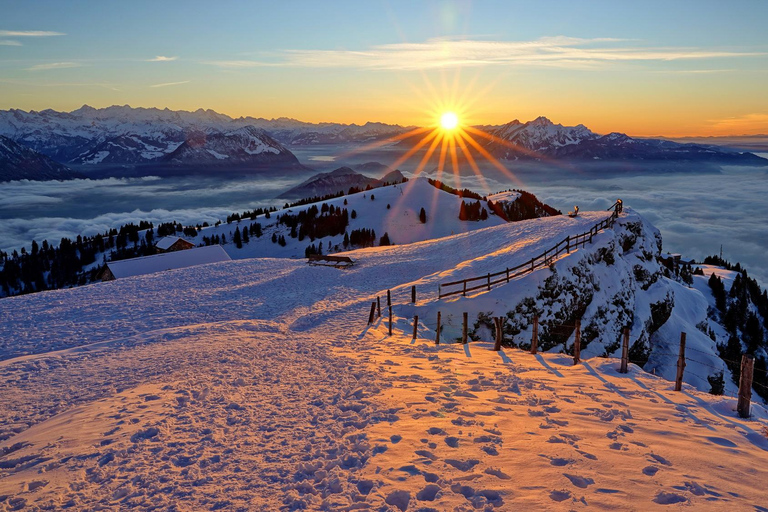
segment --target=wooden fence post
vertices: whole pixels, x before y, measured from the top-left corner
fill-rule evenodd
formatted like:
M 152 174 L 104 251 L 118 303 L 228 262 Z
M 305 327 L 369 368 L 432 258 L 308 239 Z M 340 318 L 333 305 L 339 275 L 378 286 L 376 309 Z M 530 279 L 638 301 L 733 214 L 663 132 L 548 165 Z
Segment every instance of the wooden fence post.
M 438 297 L 439 299 L 442 298 L 441 288 L 441 284 L 438 284 Z
M 411 288 L 411 302 L 415 304 L 416 302 L 416 287 L 414 284 Z
M 506 270 L 506 280 L 508 284 L 510 281 L 510 270 L 508 267 Z
M 412 339 L 416 340 L 417 336 L 418 316 L 419 315 L 415 315 L 414 317 L 413 324 L 413 335 Z
M 368 321 L 368 325 L 371 325 L 373 322 L 376 309 L 376 301 L 373 301 L 372 303 Z
M 463 344 L 467 344 L 468 340 L 468 313 L 464 311 L 463 316 L 462 341 Z
M 389 315 L 389 336 L 392 336 L 393 322 L 392 306 L 390 305 L 388 309 Z
M 381 316 L 381 303 L 380 298 L 381 297 L 377 296 L 376 301 L 378 308 L 378 318 L 382 317 Z
M 566 250 L 569 255 L 570 253 L 570 236 L 569 234 L 566 238 Z
M 504 317 L 495 317 L 496 333 L 495 345 L 493 351 L 500 351 L 501 347 L 502 340 L 503 334 L 503 323 Z
M 532 258 L 530 264 L 531 262 L 531 272 L 535 271 L 534 270 L 534 262 L 535 258 Z
M 628 362 L 629 340 L 630 332 L 629 327 L 625 327 L 623 333 L 622 353 L 621 358 L 621 364 L 619 372 L 622 373 L 628 373 Z
M 679 351 L 679 355 L 677 365 L 677 371 L 675 383 L 675 391 L 681 391 L 684 371 L 686 365 L 685 360 L 686 332 L 681 332 L 680 346 Z
M 539 320 L 538 316 L 533 317 L 532 335 L 531 348 L 530 352 L 535 355 L 537 353 L 538 333 Z
M 491 286 L 490 273 L 488 273 L 487 276 L 487 290 L 489 291 L 491 290 Z
M 744 354 L 742 356 L 740 376 L 737 409 L 738 413 L 741 418 L 750 418 L 750 407 L 752 388 L 753 372 L 754 358 L 750 355 Z
M 580 362 L 581 338 L 581 320 L 577 318 L 575 325 L 575 333 L 573 349 L 573 354 L 574 366 Z
M 441 313 L 439 310 L 437 313 L 437 321 L 436 334 L 435 343 L 437 346 L 440 342 L 440 331 L 441 317 Z
M 462 296 L 466 296 L 467 282 L 465 281 L 467 280 L 463 281 L 463 291 Z
M 391 294 L 390 290 L 387 290 L 387 306 L 390 307 L 391 305 Z

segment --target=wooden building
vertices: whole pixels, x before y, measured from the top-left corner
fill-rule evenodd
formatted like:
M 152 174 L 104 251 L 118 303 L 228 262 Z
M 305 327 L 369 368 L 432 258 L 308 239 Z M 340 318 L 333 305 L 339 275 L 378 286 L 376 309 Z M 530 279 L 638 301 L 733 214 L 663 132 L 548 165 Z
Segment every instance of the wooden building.
M 172 252 L 182 250 L 186 250 L 194 248 L 195 244 L 179 237 L 171 236 L 166 236 L 157 241 L 155 245 L 157 253 L 161 253 Z

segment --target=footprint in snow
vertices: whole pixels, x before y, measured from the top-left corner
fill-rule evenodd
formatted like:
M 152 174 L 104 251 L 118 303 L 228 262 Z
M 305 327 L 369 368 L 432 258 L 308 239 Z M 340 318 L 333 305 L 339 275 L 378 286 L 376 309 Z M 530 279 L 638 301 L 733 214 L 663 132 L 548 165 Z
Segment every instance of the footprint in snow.
M 643 473 L 644 474 L 648 476 L 653 476 L 658 472 L 660 468 L 656 466 L 651 466 L 644 467 L 642 471 Z
M 507 480 L 511 479 L 511 477 L 500 470 L 501 469 L 496 468 L 488 467 L 490 468 L 486 468 L 485 473 L 496 477 L 503 480 Z
M 593 479 L 588 477 L 583 477 L 578 475 L 574 475 L 565 473 L 563 475 L 570 480 L 573 485 L 580 488 L 586 488 L 590 485 L 595 483 Z
M 464 472 L 469 471 L 476 465 L 479 464 L 480 461 L 476 459 L 469 459 L 464 461 L 452 459 L 446 459 L 445 462 L 450 465 L 459 470 Z
M 649 454 L 649 456 L 657 462 L 664 465 L 668 466 L 672 466 L 671 462 L 665 458 L 659 455 L 653 454 Z
M 656 504 L 668 505 L 686 502 L 689 500 L 684 496 L 679 494 L 662 491 L 660 491 L 653 500 Z
M 552 490 L 550 493 L 550 499 L 557 502 L 561 502 L 570 498 L 571 496 L 570 491 L 564 490 Z

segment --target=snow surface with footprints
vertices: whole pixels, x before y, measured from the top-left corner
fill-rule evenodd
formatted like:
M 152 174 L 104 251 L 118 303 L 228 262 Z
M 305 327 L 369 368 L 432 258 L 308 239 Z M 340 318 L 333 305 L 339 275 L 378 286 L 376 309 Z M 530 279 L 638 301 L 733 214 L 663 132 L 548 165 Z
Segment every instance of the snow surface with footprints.
M 768 475 L 768 412 L 754 403 L 752 420 L 737 418 L 734 399 L 707 395 L 686 385 L 681 393 L 672 392 L 672 383 L 632 367 L 629 375 L 618 374 L 616 359 L 592 358 L 577 366 L 563 354 L 530 354 L 513 348 L 493 353 L 488 343 L 434 345 L 431 330 L 423 328 L 415 342 L 399 328 L 390 338 L 384 319 L 366 327 L 370 301 L 392 289 L 399 304 L 416 283 L 422 304 L 436 300 L 437 283 L 493 271 L 529 258 L 570 233 L 582 232 L 608 214 L 594 211 L 575 219 L 557 217 L 497 226 L 414 244 L 353 251 L 356 266 L 346 270 L 308 266 L 303 261 L 269 258 L 234 261 L 1 300 L 0 309 L 0 510 L 72 509 L 267 510 L 572 510 L 593 508 L 639 510 L 687 506 L 702 510 L 768 510 L 765 482 Z M 545 267 L 527 278 L 541 280 L 551 271 Z

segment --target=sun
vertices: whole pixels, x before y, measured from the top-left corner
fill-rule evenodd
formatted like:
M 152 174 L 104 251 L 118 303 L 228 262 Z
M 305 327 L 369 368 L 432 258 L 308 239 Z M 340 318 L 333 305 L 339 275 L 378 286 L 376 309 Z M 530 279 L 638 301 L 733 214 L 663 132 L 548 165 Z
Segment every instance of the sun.
M 442 114 L 440 120 L 440 124 L 443 129 L 448 130 L 453 130 L 458 126 L 459 122 L 458 116 L 453 112 L 448 111 Z

